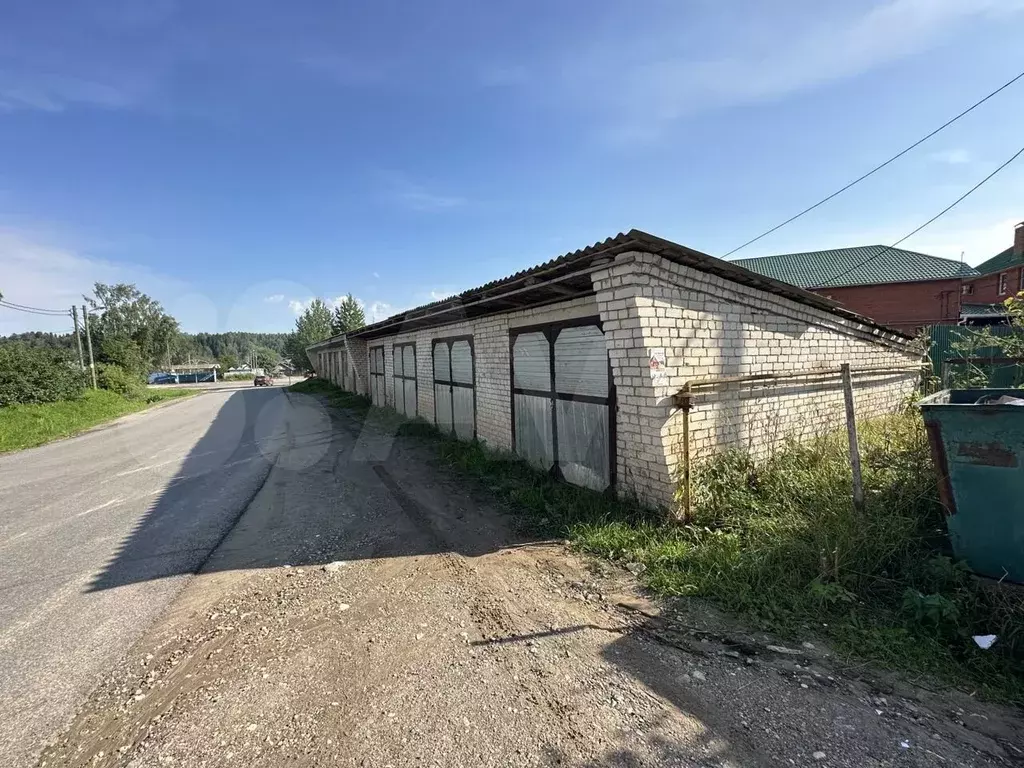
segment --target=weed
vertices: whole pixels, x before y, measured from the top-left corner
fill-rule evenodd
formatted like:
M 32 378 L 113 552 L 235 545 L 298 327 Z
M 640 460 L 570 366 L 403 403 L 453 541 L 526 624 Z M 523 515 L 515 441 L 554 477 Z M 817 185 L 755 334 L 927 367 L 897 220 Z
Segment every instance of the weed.
M 767 629 L 787 635 L 822 634 L 838 652 L 907 671 L 932 675 L 996 698 L 1024 702 L 1024 596 L 999 585 L 984 585 L 950 556 L 926 436 L 916 411 L 864 423 L 860 428 L 866 507 L 862 514 L 853 510 L 846 432 L 784 446 L 761 463 L 740 452 L 727 452 L 698 467 L 694 474 L 694 515 L 688 526 L 636 502 L 557 482 L 510 454 L 443 436 L 423 420 L 406 421 L 393 411 L 375 410 L 373 419 L 392 420 L 397 430 L 432 442 L 440 462 L 479 483 L 513 509 L 531 533 L 568 538 L 578 549 L 621 563 L 642 563 L 644 583 L 657 594 L 705 597 Z M 292 389 L 326 394 L 332 403 L 365 414 L 371 406 L 365 398 L 341 392 L 325 382 L 309 380 Z M 970 641 L 970 634 L 998 634 L 995 649 L 983 652 Z

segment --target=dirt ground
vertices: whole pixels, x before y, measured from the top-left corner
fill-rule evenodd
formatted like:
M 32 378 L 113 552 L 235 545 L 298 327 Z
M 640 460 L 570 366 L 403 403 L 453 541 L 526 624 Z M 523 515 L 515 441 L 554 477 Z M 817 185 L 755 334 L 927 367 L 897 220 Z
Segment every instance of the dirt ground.
M 503 512 L 428 461 L 429 451 L 414 441 L 392 438 L 346 414 L 333 414 L 326 430 L 320 402 L 292 393 L 288 444 L 244 517 L 166 615 L 141 639 L 121 666 L 100 683 L 69 729 L 43 751 L 40 766 L 593 766 L 1003 766 L 1024 764 L 1024 727 L 1011 710 L 977 702 L 965 694 L 935 692 L 900 684 L 868 668 L 839 663 L 815 640 L 789 647 L 739 628 L 702 607 L 658 604 L 643 597 L 626 573 L 572 556 L 561 543 L 524 540 Z

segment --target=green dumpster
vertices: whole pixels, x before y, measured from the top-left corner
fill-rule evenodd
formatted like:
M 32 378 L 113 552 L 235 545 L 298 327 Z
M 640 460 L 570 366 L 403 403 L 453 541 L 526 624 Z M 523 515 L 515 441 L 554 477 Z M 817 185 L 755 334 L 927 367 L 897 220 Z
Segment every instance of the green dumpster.
M 954 553 L 980 575 L 1024 583 L 1024 389 L 964 389 L 942 391 L 919 402 L 939 477 L 939 493 L 947 514 L 947 524 Z

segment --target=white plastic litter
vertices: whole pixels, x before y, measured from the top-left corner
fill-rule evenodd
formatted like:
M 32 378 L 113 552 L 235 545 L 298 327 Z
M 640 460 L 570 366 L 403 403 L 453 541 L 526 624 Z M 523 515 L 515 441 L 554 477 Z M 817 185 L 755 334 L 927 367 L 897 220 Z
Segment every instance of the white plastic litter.
M 978 635 L 973 637 L 974 642 L 982 649 L 987 650 L 997 641 L 997 635 Z
M 1001 404 L 1019 406 L 1024 406 L 1024 398 L 1021 398 L 1008 395 L 1003 395 L 996 399 L 988 401 L 988 404 L 994 405 Z

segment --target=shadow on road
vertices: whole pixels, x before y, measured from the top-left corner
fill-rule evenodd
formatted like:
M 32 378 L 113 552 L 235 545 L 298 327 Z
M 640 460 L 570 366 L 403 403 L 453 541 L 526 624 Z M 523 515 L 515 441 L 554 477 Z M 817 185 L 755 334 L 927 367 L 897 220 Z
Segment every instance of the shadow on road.
M 451 480 L 440 477 L 401 441 L 377 434 L 346 417 L 332 418 L 317 398 L 278 389 L 255 389 L 250 386 L 231 393 L 201 438 L 90 587 L 92 592 L 144 581 L 208 571 L 325 564 L 334 561 L 454 552 L 475 556 L 528 542 L 506 525 L 495 525 L 493 512 L 481 513 L 474 499 Z

